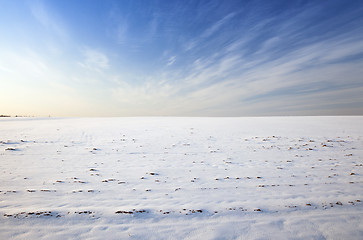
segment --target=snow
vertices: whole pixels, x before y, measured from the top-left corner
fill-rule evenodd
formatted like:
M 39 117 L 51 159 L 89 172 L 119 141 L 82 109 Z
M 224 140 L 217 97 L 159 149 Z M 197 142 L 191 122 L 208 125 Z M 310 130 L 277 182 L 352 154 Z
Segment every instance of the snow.
M 292 117 L 204 118 L 141 117 L 137 118 L 0 118 L 0 239 L 100 239 L 104 238 L 111 239 L 361 239 L 363 235 L 363 169 L 363 117 Z

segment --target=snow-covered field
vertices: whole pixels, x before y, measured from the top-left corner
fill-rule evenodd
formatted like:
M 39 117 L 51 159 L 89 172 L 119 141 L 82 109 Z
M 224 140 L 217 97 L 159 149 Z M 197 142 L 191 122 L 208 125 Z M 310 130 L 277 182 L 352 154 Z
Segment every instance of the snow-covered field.
M 6 118 L 0 119 L 0 239 L 212 239 L 363 239 L 363 117 L 262 117 L 258 118 Z

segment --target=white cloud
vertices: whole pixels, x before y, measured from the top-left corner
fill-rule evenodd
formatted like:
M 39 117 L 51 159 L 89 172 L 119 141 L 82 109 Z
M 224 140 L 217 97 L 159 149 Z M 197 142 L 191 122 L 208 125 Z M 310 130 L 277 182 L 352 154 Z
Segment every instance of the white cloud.
M 262 51 L 258 51 L 249 56 L 242 55 L 228 49 L 203 58 L 199 58 L 182 69 L 164 72 L 162 77 L 156 75 L 151 77 L 156 84 L 150 84 L 132 87 L 124 85 L 113 92 L 113 99 L 124 99 L 117 102 L 123 107 L 130 107 L 135 115 L 142 113 L 154 115 L 198 115 L 221 116 L 296 114 L 320 114 L 337 114 L 339 106 L 359 103 L 363 101 L 361 77 L 363 75 L 362 60 L 344 63 L 343 59 L 352 55 L 362 53 L 361 43 L 355 39 L 340 41 L 339 38 L 330 39 L 290 50 L 289 52 L 274 59 L 269 59 L 269 52 L 278 40 L 278 36 L 265 43 Z M 342 108 L 346 114 L 363 113 L 363 109 L 352 106 Z M 230 44 L 235 46 L 244 43 L 242 39 Z
M 92 104 L 99 103 L 97 111 L 104 107 L 103 114 L 114 116 L 119 114 L 128 115 L 193 115 L 225 116 L 320 113 L 318 111 L 334 112 L 334 106 L 352 105 L 351 109 L 345 106 L 342 111 L 350 112 L 357 111 L 363 114 L 363 108 L 354 107 L 363 102 L 362 93 L 363 60 L 358 57 L 352 61 L 345 61 L 352 56 L 363 54 L 363 43 L 357 36 L 355 28 L 343 35 L 332 35 L 326 38 L 312 39 L 304 38 L 304 43 L 299 42 L 302 34 L 296 32 L 295 26 L 300 26 L 295 18 L 265 36 L 264 28 L 267 24 L 272 27 L 276 20 L 272 18 L 255 23 L 247 22 L 243 34 L 237 35 L 220 45 L 217 36 L 235 15 L 231 13 L 213 24 L 198 36 L 185 43 L 187 50 L 193 50 L 183 54 L 174 49 L 164 50 L 162 69 L 153 69 L 148 76 L 143 70 L 135 73 L 112 68 L 111 58 L 103 51 L 86 47 L 81 50 L 82 55 L 75 68 L 69 59 L 61 54 L 57 46 L 44 44 L 52 54 L 59 55 L 65 66 L 58 67 L 55 63 L 31 51 L 21 54 L 2 53 L 0 57 L 0 78 L 5 79 L 1 89 L 16 89 L 16 85 L 22 85 L 22 92 L 15 95 L 31 96 L 41 103 L 42 90 L 47 99 L 51 99 L 53 93 L 61 99 L 72 93 L 72 97 L 67 100 L 69 104 L 81 99 L 76 95 L 82 95 L 85 103 L 92 99 Z M 30 3 L 33 15 L 43 26 L 59 35 L 66 34 L 65 28 L 40 1 L 35 1 Z M 117 37 L 119 43 L 125 42 L 128 26 L 125 17 L 116 19 Z M 215 49 L 205 47 L 206 51 L 197 51 L 207 39 L 213 41 L 216 36 Z M 154 22 L 150 23 L 148 36 L 152 38 L 159 27 L 156 17 Z M 32 94 L 26 95 L 26 87 L 32 90 Z M 301 44 L 285 44 L 291 41 L 295 40 Z M 61 89 L 61 93 L 55 94 L 57 89 Z M 32 85 L 38 85 L 36 91 Z M 55 100 L 59 106 L 61 101 Z M 175 67 L 184 64 L 181 68 Z
M 109 61 L 107 56 L 103 53 L 99 51 L 94 49 L 86 48 L 83 52 L 84 60 L 81 62 L 78 63 L 83 67 L 93 71 L 100 72 L 101 72 L 109 68 Z
M 189 40 L 185 45 L 184 49 L 186 50 L 184 51 L 189 51 L 195 48 L 199 45 L 204 43 L 203 41 L 219 31 L 223 26 L 224 25 L 228 23 L 228 21 L 236 15 L 235 13 L 230 13 L 221 19 L 216 22 L 208 28 L 202 32 L 200 36 L 197 38 Z
M 168 60 L 167 66 L 169 66 L 173 65 L 176 60 L 176 56 L 171 56 Z
M 44 27 L 54 32 L 59 36 L 65 38 L 67 37 L 67 32 L 65 27 L 61 20 L 58 19 L 60 18 L 55 16 L 56 12 L 50 12 L 46 7 L 41 1 L 30 1 L 30 8 L 33 15 Z
M 12 73 L 13 71 L 8 68 L 9 67 L 1 66 L 0 64 L 0 71 L 7 72 L 8 73 Z
M 235 17 L 235 13 L 230 13 L 218 21 L 216 22 L 210 27 L 203 32 L 201 36 L 203 38 L 207 38 L 209 37 L 215 33 L 222 28 L 222 26 L 228 22 L 234 15 Z

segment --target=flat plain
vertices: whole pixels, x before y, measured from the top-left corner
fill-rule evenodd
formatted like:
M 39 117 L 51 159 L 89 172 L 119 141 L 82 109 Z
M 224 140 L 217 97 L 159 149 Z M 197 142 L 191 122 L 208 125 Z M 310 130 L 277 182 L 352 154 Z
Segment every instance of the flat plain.
M 124 118 L 0 118 L 0 239 L 125 239 L 363 239 L 363 117 L 266 117 L 220 118 L 132 117 Z

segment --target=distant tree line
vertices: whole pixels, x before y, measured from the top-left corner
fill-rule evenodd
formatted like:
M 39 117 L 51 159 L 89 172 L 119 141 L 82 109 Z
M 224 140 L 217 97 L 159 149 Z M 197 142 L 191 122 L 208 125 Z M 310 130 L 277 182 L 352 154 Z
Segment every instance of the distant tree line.
M 35 117 L 33 116 L 29 116 L 17 115 L 13 116 L 16 117 Z M 10 115 L 5 115 L 1 114 L 0 117 L 13 117 Z

